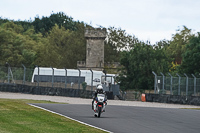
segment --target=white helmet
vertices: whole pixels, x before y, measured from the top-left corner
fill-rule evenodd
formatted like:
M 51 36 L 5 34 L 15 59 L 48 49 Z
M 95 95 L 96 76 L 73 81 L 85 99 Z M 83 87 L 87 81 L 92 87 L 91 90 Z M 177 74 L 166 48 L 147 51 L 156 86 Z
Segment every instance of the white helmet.
M 102 85 L 98 85 L 97 88 L 98 89 L 103 89 Z

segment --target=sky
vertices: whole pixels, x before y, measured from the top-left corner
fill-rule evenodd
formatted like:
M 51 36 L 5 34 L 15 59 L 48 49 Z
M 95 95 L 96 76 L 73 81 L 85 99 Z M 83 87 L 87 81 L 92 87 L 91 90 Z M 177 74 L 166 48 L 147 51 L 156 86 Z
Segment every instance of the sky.
M 190 29 L 195 33 L 200 32 L 200 0 L 0 0 L 0 17 L 9 19 L 14 20 L 33 20 L 37 16 L 41 17 L 44 16 L 49 16 L 53 13 L 64 12 L 67 16 L 71 16 L 75 21 L 79 20 L 91 25 L 94 27 L 98 27 L 101 26 L 107 28 L 111 27 L 120 28 L 123 30 L 126 30 L 127 34 L 134 35 L 140 40 L 145 41 L 150 41 L 152 45 L 159 41 L 164 39 L 171 40 L 173 34 L 175 34 L 177 29 L 182 29 L 183 25 Z

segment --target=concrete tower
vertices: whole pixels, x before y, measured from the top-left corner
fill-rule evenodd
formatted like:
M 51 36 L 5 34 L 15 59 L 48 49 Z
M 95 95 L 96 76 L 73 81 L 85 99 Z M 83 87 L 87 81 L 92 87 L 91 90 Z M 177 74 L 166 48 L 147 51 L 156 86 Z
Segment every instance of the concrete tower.
M 92 29 L 87 29 L 85 30 L 86 46 L 86 62 L 84 63 L 79 61 L 77 64 L 78 67 L 84 69 L 85 66 L 85 69 L 90 69 L 90 68 L 94 70 L 103 70 L 104 64 L 104 41 L 106 37 L 106 28 L 98 28 L 94 29 L 94 28 Z

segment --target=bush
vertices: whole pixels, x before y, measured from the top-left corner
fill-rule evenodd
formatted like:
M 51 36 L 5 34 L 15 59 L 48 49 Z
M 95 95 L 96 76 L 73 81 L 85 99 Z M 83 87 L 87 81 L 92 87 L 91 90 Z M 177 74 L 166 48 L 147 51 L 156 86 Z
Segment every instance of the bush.
M 83 90 L 86 90 L 87 86 L 87 83 L 85 82 L 83 82 L 82 85 Z

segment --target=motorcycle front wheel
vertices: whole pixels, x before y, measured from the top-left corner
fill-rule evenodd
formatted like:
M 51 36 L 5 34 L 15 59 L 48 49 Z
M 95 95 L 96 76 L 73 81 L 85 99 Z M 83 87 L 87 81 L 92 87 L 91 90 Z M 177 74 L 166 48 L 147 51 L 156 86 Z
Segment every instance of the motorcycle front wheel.
M 102 107 L 98 107 L 98 117 L 102 116 L 101 115 L 101 113 Z

